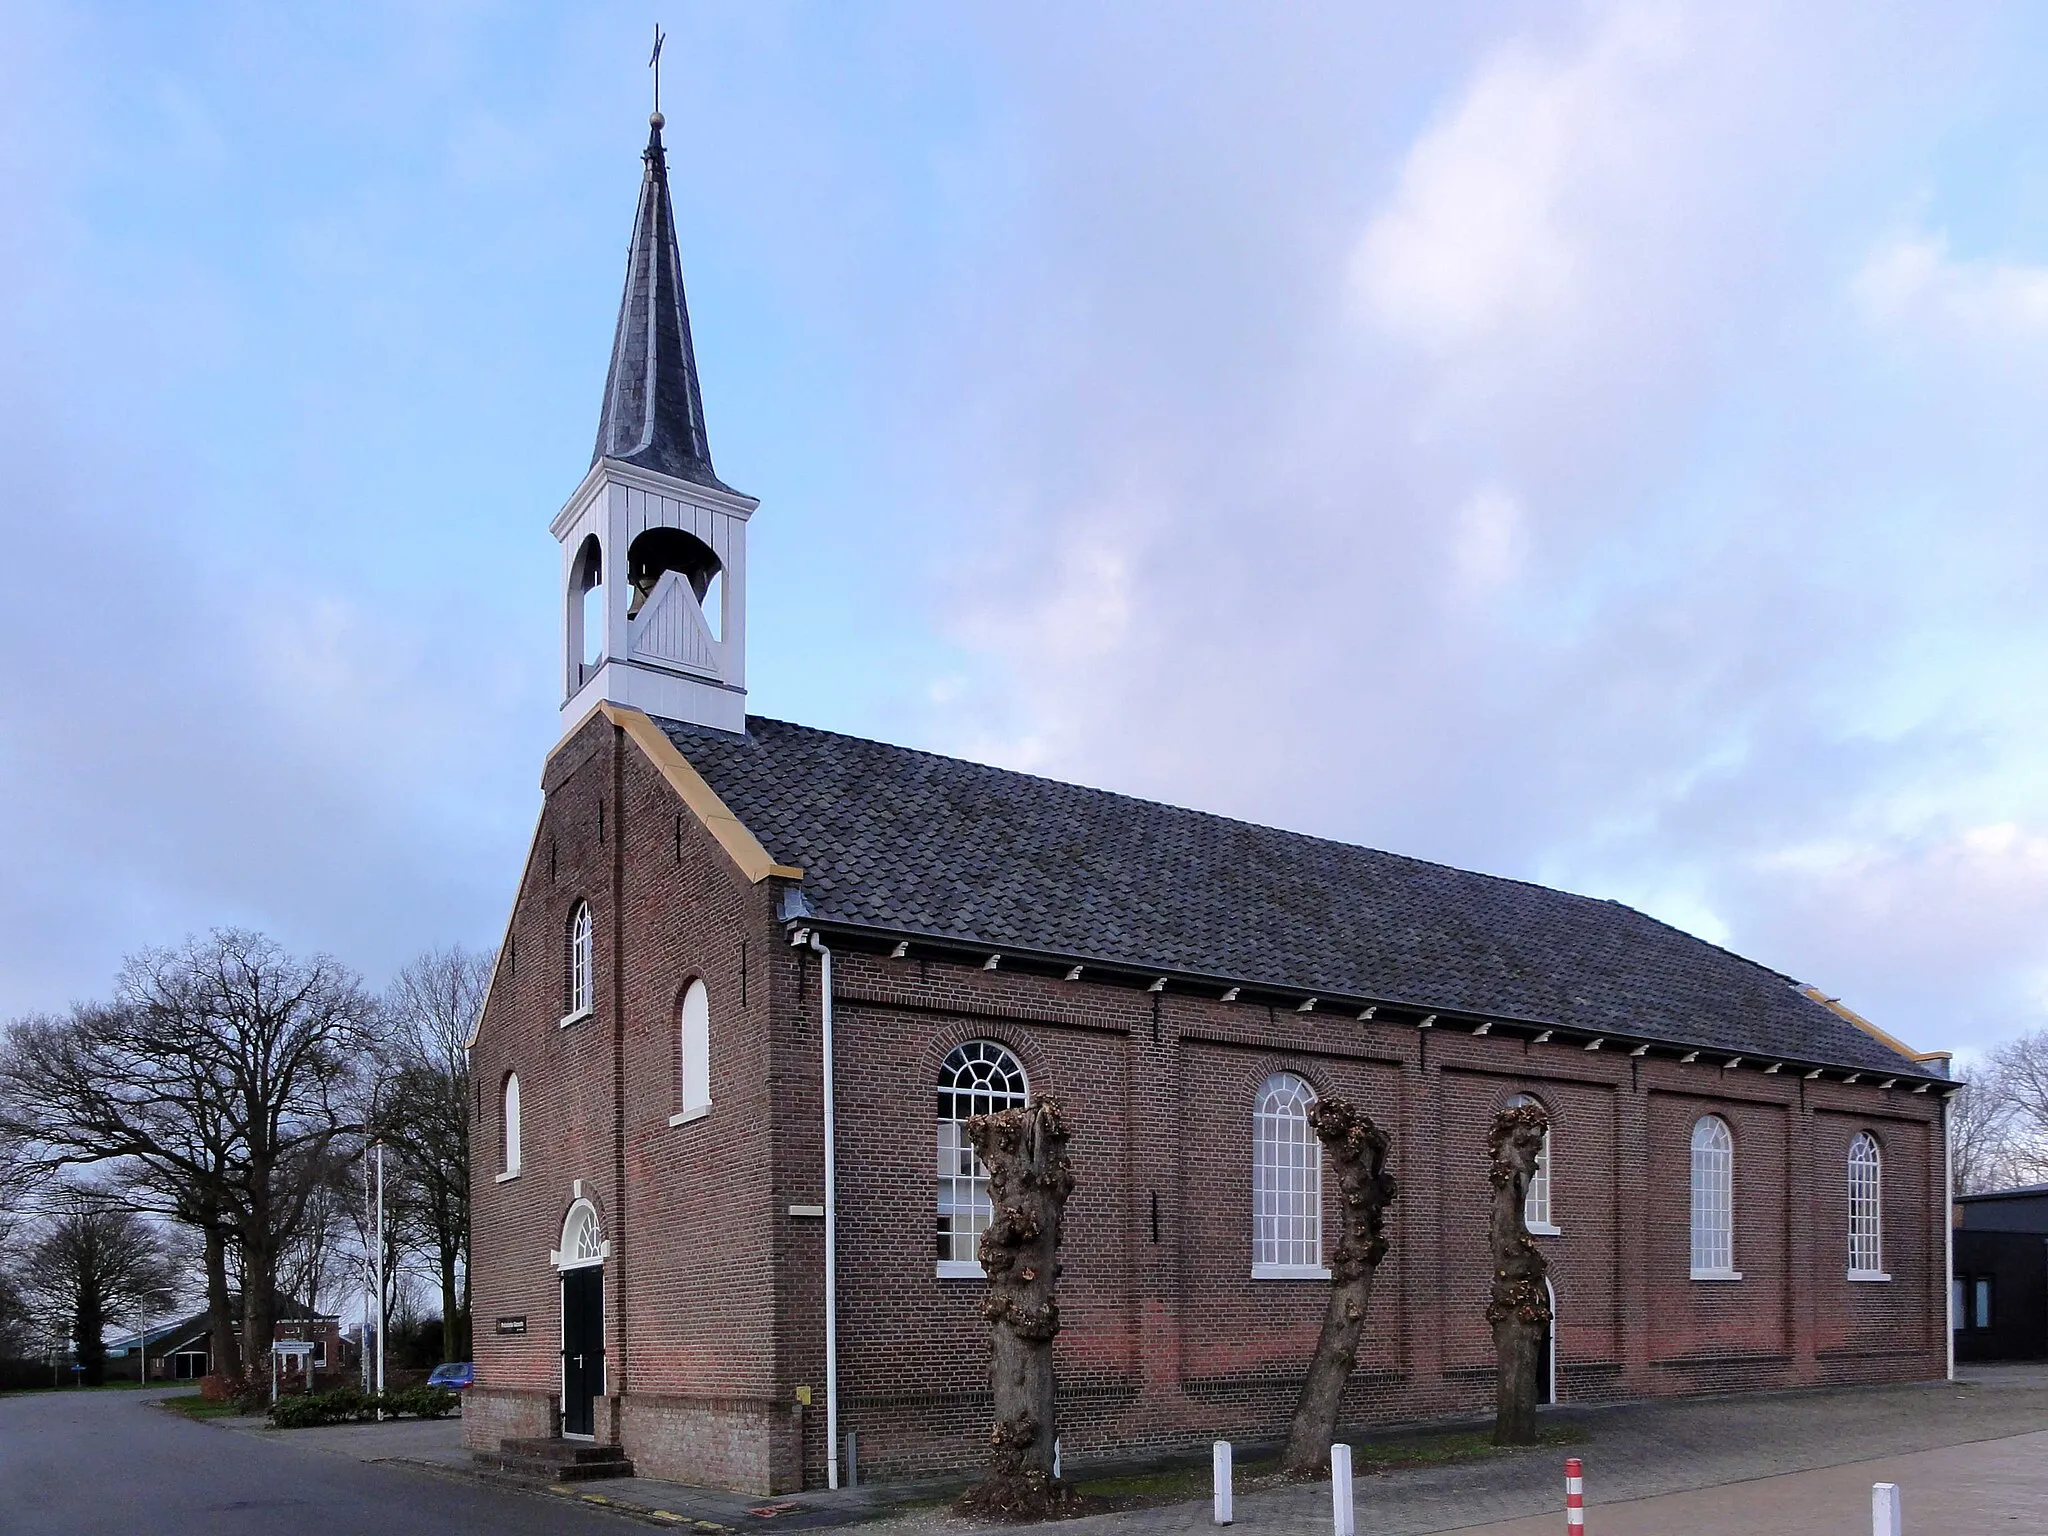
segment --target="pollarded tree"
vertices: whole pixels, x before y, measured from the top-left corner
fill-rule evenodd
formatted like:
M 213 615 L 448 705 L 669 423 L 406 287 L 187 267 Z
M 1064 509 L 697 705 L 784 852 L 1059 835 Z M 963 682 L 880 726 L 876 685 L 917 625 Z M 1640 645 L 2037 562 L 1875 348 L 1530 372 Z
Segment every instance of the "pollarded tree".
M 1495 1270 L 1487 1316 L 1493 1332 L 1497 1357 L 1497 1413 L 1494 1441 L 1505 1446 L 1533 1444 L 1536 1438 L 1535 1407 L 1542 1333 L 1551 1316 L 1546 1280 L 1547 1264 L 1526 1231 L 1525 1200 L 1547 1132 L 1547 1114 L 1539 1103 L 1526 1102 L 1497 1113 L 1487 1139 L 1492 1189 L 1489 1235 Z
M 1309 1122 L 1337 1173 L 1342 1229 L 1328 1259 L 1332 1287 L 1318 1343 L 1302 1388 L 1288 1437 L 1285 1460 L 1290 1470 L 1311 1471 L 1326 1463 L 1334 1436 L 1344 1387 L 1355 1365 L 1377 1268 L 1386 1253 L 1385 1215 L 1397 1192 L 1395 1180 L 1385 1170 L 1389 1138 L 1371 1120 L 1344 1097 L 1320 1098 L 1308 1111 Z
M 1062 1503 L 1062 1489 L 1053 1475 L 1056 1402 L 1052 1344 L 1061 1327 L 1056 1291 L 1063 1212 L 1075 1182 L 1067 1147 L 1069 1132 L 1054 1100 L 1043 1098 L 1030 1105 L 966 1119 L 963 1128 L 988 1176 L 994 1219 L 980 1238 L 979 1255 L 990 1285 L 981 1310 L 991 1326 L 991 1374 L 995 1420 L 990 1436 L 991 1464 L 987 1478 L 964 1496 L 962 1506 L 975 1513 L 1010 1518 L 1042 1517 Z

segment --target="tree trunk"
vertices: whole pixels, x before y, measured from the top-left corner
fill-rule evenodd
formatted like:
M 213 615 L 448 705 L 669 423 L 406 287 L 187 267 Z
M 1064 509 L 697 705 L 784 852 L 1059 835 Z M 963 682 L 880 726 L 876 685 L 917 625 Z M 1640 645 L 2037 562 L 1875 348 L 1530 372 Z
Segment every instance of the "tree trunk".
M 1377 1268 L 1388 1247 L 1384 1234 L 1385 1211 L 1397 1194 L 1395 1180 L 1384 1170 L 1389 1139 L 1372 1121 L 1345 1098 L 1331 1097 L 1319 1100 L 1309 1111 L 1310 1123 L 1337 1171 L 1342 1228 L 1330 1256 L 1331 1292 L 1319 1340 L 1304 1382 L 1288 1436 L 1285 1460 L 1290 1471 L 1313 1471 L 1326 1463 L 1337 1424 L 1343 1390 L 1355 1364 Z
M 453 1249 L 444 1245 L 439 1253 L 442 1306 L 442 1361 L 461 1360 L 459 1332 L 461 1318 L 459 1314 Z
M 978 1247 L 990 1284 L 981 1312 L 989 1322 L 995 1422 L 990 1437 L 991 1458 L 988 1476 L 961 1499 L 963 1510 L 1005 1518 L 1041 1518 L 1067 1502 L 1066 1492 L 1053 1476 L 1056 1412 L 1053 1341 L 1061 1328 L 1056 1290 L 1063 1209 L 1075 1183 L 1066 1149 L 1069 1134 L 1055 1101 L 1042 1099 L 1032 1105 L 968 1119 L 963 1127 L 988 1175 L 994 1216 Z
M 1492 1195 L 1489 1234 L 1496 1269 L 1486 1316 L 1493 1332 L 1497 1357 L 1497 1413 L 1494 1442 L 1501 1445 L 1532 1445 L 1536 1438 L 1535 1400 L 1542 1329 L 1552 1316 L 1546 1284 L 1547 1264 L 1526 1231 L 1524 1213 L 1527 1190 L 1544 1142 L 1548 1116 L 1539 1104 L 1527 1103 L 1499 1112 L 1488 1135 Z
M 95 1259 L 89 1257 L 81 1267 L 74 1299 L 73 1332 L 79 1380 L 84 1386 L 95 1387 L 104 1383 L 106 1358 L 104 1345 L 105 1303 Z
M 217 1223 L 208 1223 L 203 1227 L 211 1362 L 212 1374 L 230 1382 L 240 1382 L 243 1370 L 235 1321 L 231 1307 L 226 1264 L 226 1235 Z

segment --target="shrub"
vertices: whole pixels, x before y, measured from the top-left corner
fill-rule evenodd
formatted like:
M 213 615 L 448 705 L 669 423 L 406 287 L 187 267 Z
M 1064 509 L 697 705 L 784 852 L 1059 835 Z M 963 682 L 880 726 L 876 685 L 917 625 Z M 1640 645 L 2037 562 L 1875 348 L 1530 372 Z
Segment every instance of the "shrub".
M 387 1417 L 441 1418 L 454 1410 L 458 1400 L 454 1394 L 437 1389 L 409 1388 L 385 1393 L 382 1398 L 349 1387 L 314 1395 L 298 1395 L 282 1398 L 268 1410 L 272 1424 L 279 1429 L 300 1428 L 370 1420 L 381 1406 Z

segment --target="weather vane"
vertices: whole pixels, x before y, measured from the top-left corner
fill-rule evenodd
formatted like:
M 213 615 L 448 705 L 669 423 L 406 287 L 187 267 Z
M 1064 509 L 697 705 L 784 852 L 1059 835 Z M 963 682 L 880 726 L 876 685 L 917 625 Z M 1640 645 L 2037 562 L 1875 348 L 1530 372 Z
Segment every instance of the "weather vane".
M 665 36 L 657 22 L 654 31 L 654 41 L 649 63 L 653 73 L 653 90 L 654 112 L 657 117 L 660 113 L 660 58 Z

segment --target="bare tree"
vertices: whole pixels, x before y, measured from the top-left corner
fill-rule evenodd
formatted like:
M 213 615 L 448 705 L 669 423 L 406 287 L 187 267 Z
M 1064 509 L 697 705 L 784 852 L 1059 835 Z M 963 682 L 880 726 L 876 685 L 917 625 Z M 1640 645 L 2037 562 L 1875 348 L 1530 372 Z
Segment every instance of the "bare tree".
M 1989 1063 L 1955 1073 L 1963 1087 L 1947 1100 L 1950 1153 L 1956 1194 L 1974 1194 L 2002 1188 L 2020 1181 L 2021 1152 L 2018 1146 L 2014 1108 L 1996 1065 Z
M 1528 1187 L 1544 1144 L 1548 1116 L 1540 1104 L 1529 1102 L 1499 1111 L 1487 1138 L 1492 1189 L 1489 1234 L 1495 1269 L 1487 1315 L 1494 1336 L 1497 1358 L 1497 1411 L 1494 1441 L 1502 1445 L 1532 1445 L 1536 1440 L 1535 1401 L 1542 1330 L 1552 1317 L 1546 1283 L 1547 1265 L 1527 1232 L 1524 1213 Z
M 116 1317 L 154 1313 L 170 1305 L 179 1296 L 180 1259 L 162 1230 L 95 1191 L 75 1189 L 58 1194 L 40 1236 L 29 1249 L 24 1276 L 31 1306 L 52 1336 L 71 1336 L 84 1385 L 97 1386 L 105 1379 L 105 1326 Z
M 1067 1150 L 1069 1134 L 1054 1100 L 1042 1099 L 1030 1105 L 966 1119 L 964 1129 L 988 1175 L 994 1220 L 980 1238 L 979 1255 L 990 1285 L 981 1312 L 989 1322 L 995 1421 L 990 1437 L 991 1464 L 988 1476 L 962 1498 L 962 1507 L 976 1513 L 1012 1518 L 1045 1516 L 1064 1501 L 1053 1471 L 1056 1405 L 1052 1344 L 1061 1327 L 1056 1291 L 1063 1210 L 1076 1182 Z
M 237 1261 L 243 1273 L 241 1335 L 254 1353 L 274 1337 L 279 1257 L 300 1227 L 330 1147 L 361 1128 L 362 1062 L 377 1043 L 376 1013 L 352 974 L 327 957 L 295 958 L 258 934 L 220 929 L 174 950 L 148 950 L 125 963 L 112 1005 L 77 1007 L 67 1018 L 26 1020 L 11 1027 L 0 1060 L 0 1127 L 22 1137 L 45 1166 L 112 1164 L 135 1198 L 202 1231 L 216 1371 L 238 1377 L 241 1365 L 228 1308 L 227 1271 Z
M 1987 1112 L 2000 1114 L 2000 1136 L 1991 1144 L 2003 1149 L 2003 1160 L 1994 1162 L 1989 1172 L 2005 1186 L 2048 1177 L 2048 1031 L 2036 1031 L 2011 1041 L 1993 1051 L 1980 1079 L 1988 1090 L 1986 1097 L 1997 1101 L 1996 1111 L 1986 1105 Z
M 1389 1247 L 1384 1236 L 1385 1213 L 1397 1193 L 1395 1181 L 1385 1170 L 1389 1138 L 1349 1100 L 1334 1096 L 1320 1099 L 1309 1110 L 1309 1122 L 1337 1171 L 1342 1227 L 1329 1259 L 1332 1285 L 1323 1325 L 1289 1432 L 1285 1460 L 1290 1470 L 1313 1471 L 1327 1461 L 1339 1414 L 1343 1390 L 1354 1367 L 1377 1268 Z
M 466 1043 L 481 1007 L 494 956 L 457 947 L 425 953 L 403 968 L 386 994 L 385 1007 L 391 1028 L 392 1060 L 380 1088 L 377 1133 L 396 1153 L 404 1169 L 407 1204 L 402 1217 L 433 1263 L 440 1286 L 444 1360 L 464 1359 L 468 1345 L 470 1218 L 469 1191 L 470 1080 Z

